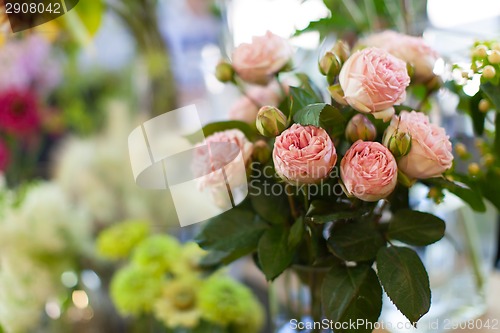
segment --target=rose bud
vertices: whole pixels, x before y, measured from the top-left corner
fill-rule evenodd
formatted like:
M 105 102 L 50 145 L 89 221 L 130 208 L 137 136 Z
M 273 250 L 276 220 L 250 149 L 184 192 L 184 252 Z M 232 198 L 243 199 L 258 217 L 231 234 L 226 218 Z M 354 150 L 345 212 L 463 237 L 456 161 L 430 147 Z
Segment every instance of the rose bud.
M 396 160 L 389 150 L 381 144 L 377 142 L 367 142 L 359 140 L 352 145 L 345 155 L 341 162 L 341 178 L 348 196 L 354 196 L 362 200 L 371 202 L 380 200 L 392 193 L 396 186 L 398 177 L 398 170 Z
M 216 67 L 215 74 L 216 78 L 220 81 L 224 83 L 228 82 L 232 82 L 234 79 L 234 70 L 232 66 L 228 63 L 222 60 L 221 60 Z
M 319 66 L 320 72 L 324 75 L 328 77 L 329 81 L 333 82 L 333 78 L 335 78 L 339 74 L 341 67 L 341 63 L 339 59 L 336 55 L 329 51 L 328 52 L 327 51 L 321 60 L 320 59 Z
M 338 40 L 333 47 L 331 51 L 334 54 L 339 58 L 342 63 L 345 63 L 350 56 L 351 50 L 350 52 L 350 48 L 348 44 L 342 40 Z
M 407 155 L 403 156 L 398 159 L 398 168 L 409 177 L 416 179 L 425 179 L 439 176 L 451 167 L 453 162 L 452 147 L 451 143 L 443 128 L 431 123 L 426 115 L 420 112 L 412 111 L 413 112 L 402 111 L 398 117 L 394 117 L 386 131 L 384 137 L 384 145 L 388 145 L 391 137 L 397 132 L 408 133 L 411 137 L 411 147 Z
M 277 137 L 274 145 L 273 154 L 273 160 L 276 172 L 282 179 L 291 184 L 295 185 L 319 183 L 322 180 L 328 177 L 337 160 L 337 156 L 335 147 L 330 137 L 324 129 L 310 125 L 308 126 L 303 126 L 299 124 L 294 124 Z
M 258 140 L 260 141 L 255 142 L 252 156 L 254 160 L 260 162 L 261 164 L 265 164 L 270 160 L 271 154 L 271 150 L 267 143 L 263 140 Z
M 396 158 L 399 158 L 405 156 L 410 152 L 412 139 L 408 133 L 398 131 L 389 138 L 387 146 Z
M 272 80 L 273 76 L 289 67 L 293 54 L 293 49 L 287 40 L 268 31 L 264 36 L 253 37 L 251 44 L 243 43 L 236 48 L 233 54 L 232 61 L 234 69 L 241 79 L 249 83 L 264 85 L 268 84 Z
M 269 106 L 263 106 L 259 111 L 257 115 L 256 124 L 257 129 L 262 136 L 270 137 L 274 137 L 278 135 L 287 128 L 289 123 L 287 118 L 280 110 L 275 107 Z
M 361 114 L 357 114 L 349 121 L 347 125 L 345 134 L 347 139 L 351 142 L 355 142 L 359 140 L 368 141 L 373 141 L 376 137 L 377 132 L 375 126 L 370 122 L 368 118 Z
M 343 66 L 339 76 L 339 81 L 343 91 L 345 101 L 352 107 L 360 112 L 373 114 L 377 119 L 390 120 L 394 112 L 393 106 L 402 103 L 406 98 L 406 88 L 410 83 L 410 78 L 407 72 L 406 63 L 400 59 L 395 57 L 382 49 L 372 48 L 369 48 L 353 53 Z

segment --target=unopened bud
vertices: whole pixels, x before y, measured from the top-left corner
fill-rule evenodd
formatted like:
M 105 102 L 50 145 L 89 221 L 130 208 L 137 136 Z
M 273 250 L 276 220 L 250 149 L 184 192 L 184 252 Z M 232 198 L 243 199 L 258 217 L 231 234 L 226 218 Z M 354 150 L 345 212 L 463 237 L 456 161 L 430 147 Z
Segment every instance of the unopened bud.
M 488 61 L 492 64 L 499 64 L 500 62 L 500 51 L 494 50 L 488 55 Z
M 271 150 L 266 141 L 262 140 L 258 140 L 254 145 L 252 156 L 254 160 L 260 162 L 261 164 L 265 164 L 270 160 L 271 154 Z
M 429 190 L 427 197 L 431 199 L 437 204 L 441 203 L 444 198 L 444 194 L 442 190 L 436 187 L 431 187 Z
M 215 74 L 216 78 L 220 81 L 225 83 L 233 81 L 234 77 L 234 70 L 232 66 L 228 63 L 224 61 L 221 61 L 216 67 Z
M 492 79 L 495 77 L 496 73 L 496 71 L 494 67 L 490 65 L 488 65 L 484 67 L 482 75 L 485 79 Z
M 333 78 L 335 77 L 340 73 L 341 65 L 340 59 L 334 54 L 332 52 L 328 51 L 323 57 L 320 61 L 319 64 L 320 71 L 321 73 L 329 78 Z
M 369 141 L 373 141 L 376 137 L 377 132 L 375 127 L 368 118 L 361 114 L 357 114 L 349 121 L 347 125 L 345 134 L 347 139 L 351 142 L 355 142 L 358 140 Z
M 288 120 L 286 116 L 280 110 L 275 107 L 269 106 L 263 106 L 259 111 L 257 115 L 256 123 L 257 131 L 264 136 L 271 137 L 275 137 L 278 135 L 288 127 Z
M 493 155 L 489 153 L 483 156 L 482 161 L 484 165 L 484 166 L 489 167 L 493 165 L 495 161 L 495 159 Z
M 481 58 L 485 58 L 487 55 L 488 48 L 484 45 L 480 45 L 476 46 L 473 52 L 473 56 L 476 57 Z
M 415 70 L 414 66 L 410 63 L 407 63 L 406 67 L 407 67 L 408 76 L 413 79 L 413 78 L 415 74 Z
M 478 105 L 478 109 L 482 112 L 484 113 L 488 112 L 491 108 L 491 103 L 486 99 L 481 99 Z
M 346 42 L 342 40 L 338 40 L 335 44 L 331 50 L 331 52 L 335 54 L 341 61 L 343 63 L 347 61 L 347 60 L 350 56 L 351 51 L 349 46 Z
M 389 149 L 396 158 L 402 157 L 406 155 L 410 152 L 412 139 L 410 134 L 403 132 L 395 132 L 390 138 L 388 144 Z
M 477 176 L 480 172 L 480 166 L 476 163 L 470 163 L 468 167 L 468 171 L 471 176 Z
M 328 88 L 330 94 L 333 99 L 338 103 L 342 105 L 347 105 L 349 104 L 345 101 L 344 94 L 344 93 L 339 83 L 338 85 L 333 85 Z
M 468 152 L 466 146 L 462 143 L 457 143 L 455 146 L 455 151 L 460 158 L 464 159 L 468 157 Z

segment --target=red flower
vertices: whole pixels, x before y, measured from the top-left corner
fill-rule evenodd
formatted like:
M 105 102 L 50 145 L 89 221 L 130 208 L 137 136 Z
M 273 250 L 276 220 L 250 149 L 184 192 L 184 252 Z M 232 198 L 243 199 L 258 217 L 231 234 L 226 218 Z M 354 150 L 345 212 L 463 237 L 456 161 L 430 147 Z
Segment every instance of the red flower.
M 39 126 L 40 122 L 37 105 L 36 96 L 30 91 L 17 90 L 13 89 L 0 93 L 0 130 L 4 130 L 9 133 L 17 135 L 25 135 L 33 133 Z
M 10 160 L 10 153 L 8 148 L 4 142 L 2 141 L 0 141 L 0 171 L 4 172 L 7 168 Z

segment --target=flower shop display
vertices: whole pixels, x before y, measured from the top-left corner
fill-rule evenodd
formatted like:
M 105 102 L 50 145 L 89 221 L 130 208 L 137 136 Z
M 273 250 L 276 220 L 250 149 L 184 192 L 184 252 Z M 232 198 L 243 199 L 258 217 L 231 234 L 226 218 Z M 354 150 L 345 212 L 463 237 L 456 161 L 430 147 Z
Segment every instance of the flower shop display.
M 38 170 L 32 170 L 34 162 L 39 158 L 46 143 L 52 137 L 61 134 L 61 129 L 54 122 L 59 114 L 48 104 L 48 99 L 61 80 L 61 72 L 50 44 L 45 38 L 37 34 L 33 34 L 23 39 L 9 39 L 0 49 L 0 139 L 4 148 L 3 167 L 8 183 L 16 183 L 26 177 L 33 177 Z
M 61 278 L 64 274 L 73 276 L 80 272 L 81 262 L 85 257 L 91 257 L 92 245 L 88 216 L 85 211 L 72 204 L 62 189 L 55 184 L 47 182 L 25 186 L 26 188 L 14 191 L 2 187 L 0 214 L 2 218 L 0 225 L 0 324 L 6 332 L 29 332 L 42 325 L 44 311 L 48 308 L 54 319 L 58 319 L 64 311 L 72 307 L 68 302 L 74 290 L 81 290 L 84 286 L 76 283 L 67 286 Z
M 330 87 L 320 90 L 305 73 L 295 73 L 297 85 L 284 88 L 285 99 L 278 105 L 261 105 L 254 124 L 238 121 L 212 123 L 205 128 L 211 161 L 215 168 L 224 156 L 217 148 L 216 142 L 232 142 L 232 137 L 243 137 L 239 141 L 254 147 L 252 155 L 246 160 L 249 196 L 242 204 L 208 221 L 195 239 L 208 252 L 204 265 L 228 264 L 245 255 L 252 255 L 257 266 L 269 281 L 291 275 L 306 289 L 309 306 L 278 320 L 278 328 L 293 318 L 307 325 L 296 331 L 309 332 L 371 332 L 381 313 L 383 290 L 409 323 L 415 327 L 431 306 L 431 291 L 429 277 L 421 259 L 421 250 L 444 237 L 446 225 L 443 220 L 432 213 L 419 210 L 410 200 L 410 192 L 423 187 L 429 198 L 439 203 L 445 191 L 455 195 L 480 213 L 487 208 L 475 183 L 457 175 L 454 165 L 452 144 L 444 129 L 433 123 L 425 113 L 431 96 L 439 87 L 440 79 L 429 71 L 430 62 L 437 60 L 420 39 L 386 32 L 382 39 L 388 36 L 403 43 L 420 46 L 411 49 L 412 55 L 400 54 L 383 45 L 363 47 L 361 43 L 351 52 L 346 43 L 339 41 L 319 61 L 319 67 Z M 282 79 L 293 67 L 290 47 L 285 40 L 268 32 L 265 36 L 254 38 L 253 42 L 236 47 L 232 59 L 222 62 L 226 75 L 218 75 L 222 81 L 237 84 L 243 92 L 254 86 L 282 85 Z M 290 299 L 285 304 L 292 307 L 295 303 Z M 332 101 L 324 102 L 328 93 Z M 226 170 L 227 177 L 231 178 L 231 170 Z
M 191 242 L 181 244 L 171 236 L 163 234 L 152 234 L 148 223 L 136 220 L 119 223 L 103 231 L 97 239 L 97 251 L 105 258 L 125 261 L 125 263 L 114 275 L 109 286 L 112 299 L 121 315 L 155 319 L 158 332 L 235 332 L 258 333 L 263 325 L 264 315 L 262 307 L 249 289 L 240 283 L 232 279 L 223 272 L 204 269 L 200 263 L 208 254 L 195 243 Z M 132 325 L 137 332 L 151 331 L 151 324 L 148 320 L 141 326 L 142 319 Z

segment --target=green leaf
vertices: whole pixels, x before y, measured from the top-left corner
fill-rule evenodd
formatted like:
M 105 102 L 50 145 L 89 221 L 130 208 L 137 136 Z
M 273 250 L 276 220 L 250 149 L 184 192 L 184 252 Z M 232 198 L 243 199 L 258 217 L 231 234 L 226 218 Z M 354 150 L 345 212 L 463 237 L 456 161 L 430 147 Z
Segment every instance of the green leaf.
M 194 240 L 204 249 L 214 251 L 218 251 L 219 259 L 227 263 L 256 250 L 259 240 L 264 232 L 269 226 L 249 211 L 235 208 L 209 220 Z
M 330 130 L 333 136 L 343 135 L 345 127 L 346 120 L 340 111 L 329 104 L 323 103 L 317 103 L 305 106 L 305 107 L 297 112 L 294 116 L 294 121 L 302 125 L 311 125 L 324 128 Z
M 247 123 L 240 121 L 223 121 L 219 122 L 214 122 L 208 124 L 202 128 L 203 134 L 207 137 L 215 133 L 216 132 L 223 131 L 231 129 L 238 129 L 242 131 L 248 139 L 252 139 L 256 135 L 256 131 Z M 192 143 L 198 143 L 198 139 L 200 135 L 199 131 L 186 136 L 186 139 Z
M 295 76 L 299 79 L 300 83 L 300 87 L 305 90 L 312 96 L 315 98 L 316 102 L 320 102 L 323 100 L 322 96 L 322 92 L 320 88 L 313 82 L 307 74 L 303 73 L 296 73 Z
M 321 100 L 316 96 L 312 93 L 302 88 L 294 87 L 290 87 L 290 111 L 293 116 L 294 114 L 308 105 L 321 102 Z
M 370 221 L 351 221 L 343 223 L 336 223 L 331 230 L 331 235 L 328 240 L 328 244 L 331 251 L 339 258 L 346 261 L 353 261 L 358 262 L 371 260 L 375 258 L 378 250 L 386 244 L 379 231 L 374 228 Z
M 443 220 L 431 214 L 407 209 L 397 210 L 393 216 L 389 223 L 388 236 L 389 238 L 401 241 L 410 245 L 421 246 L 429 245 L 436 242 L 444 237 L 446 225 Z
M 500 186 L 500 168 L 494 167 L 486 172 L 485 177 L 480 182 L 481 189 L 486 199 L 488 199 L 500 212 L 500 196 L 498 193 Z M 497 133 L 500 133 L 500 125 L 497 130 Z
M 290 210 L 288 201 L 285 195 L 273 195 L 275 192 L 268 190 L 274 186 L 282 186 L 281 184 L 269 182 L 264 177 L 257 182 L 253 182 L 252 186 L 250 189 L 249 197 L 254 211 L 265 220 L 273 224 L 284 224 L 290 221 Z M 279 192 L 284 194 L 284 190 Z M 264 184 L 270 185 L 268 187 Z
M 294 248 L 298 245 L 299 245 L 303 238 L 305 230 L 304 218 L 303 217 L 299 217 L 292 226 L 290 230 L 290 233 L 288 239 L 288 244 L 289 248 Z
M 466 202 L 474 211 L 482 212 L 486 211 L 486 207 L 482 199 L 482 195 L 478 190 L 474 190 L 461 184 L 454 182 L 448 180 L 444 178 L 431 178 L 422 182 L 429 184 L 436 185 L 448 190 L 452 193 L 456 195 Z
M 289 233 L 288 229 L 284 227 L 274 226 L 266 231 L 258 243 L 258 255 L 261 268 L 266 277 L 269 281 L 273 280 L 282 273 L 285 269 L 289 267 L 292 262 L 294 256 L 294 252 L 290 248 L 288 244 L 289 237 Z
M 481 90 L 488 98 L 493 104 L 497 113 L 500 113 L 500 86 L 497 86 L 492 84 L 488 82 L 489 83 L 485 83 L 481 84 L 480 88 Z
M 379 316 L 382 308 L 382 289 L 375 273 L 369 265 L 358 265 L 360 266 L 350 268 L 341 266 L 336 266 L 331 269 L 324 279 L 322 287 L 322 300 L 323 308 L 327 318 L 336 322 L 342 323 L 364 319 L 367 322 L 373 323 L 377 322 Z M 354 329 L 335 330 L 336 333 L 354 332 L 368 333 L 372 331 L 365 324 Z
M 408 318 L 413 325 L 424 315 L 430 310 L 431 294 L 428 275 L 424 266 L 417 254 L 412 250 L 408 248 L 391 246 L 380 250 L 377 255 L 377 266 L 379 279 L 386 293 L 399 310 Z

